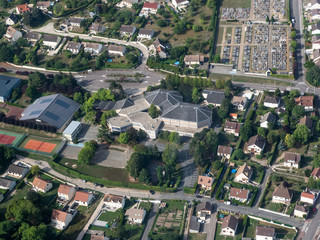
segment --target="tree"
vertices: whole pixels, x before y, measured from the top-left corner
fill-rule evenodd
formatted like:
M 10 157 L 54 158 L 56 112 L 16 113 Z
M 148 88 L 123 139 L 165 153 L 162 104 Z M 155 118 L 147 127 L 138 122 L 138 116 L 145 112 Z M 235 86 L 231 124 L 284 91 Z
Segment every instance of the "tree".
M 276 95 L 274 96 L 280 97 L 281 96 L 281 92 L 279 88 L 277 88 L 274 93 Z
M 244 159 L 245 155 L 242 149 L 237 149 L 235 152 L 235 157 L 239 160 Z
M 265 128 L 259 127 L 257 131 L 258 135 L 263 136 L 261 137 L 266 138 L 268 133 L 268 130 Z
M 5 215 L 6 219 L 10 220 L 14 220 L 20 223 L 23 222 L 27 222 L 32 224 L 36 224 L 41 222 L 42 220 L 41 212 L 39 208 L 32 204 L 32 202 L 28 200 L 20 199 L 12 202 L 7 209 Z
M 139 182 L 142 183 L 148 184 L 150 183 L 150 179 L 151 177 L 148 171 L 146 170 L 148 169 L 143 168 L 140 173 L 138 179 Z
M 162 154 L 162 159 L 166 166 L 175 166 L 178 161 L 179 156 L 179 152 L 175 145 L 167 144 Z
M 158 184 L 160 187 L 162 185 L 163 181 L 163 170 L 161 166 L 159 166 L 155 169 L 157 170 Z
M 253 125 L 251 121 L 246 121 L 240 130 L 240 135 L 245 142 L 247 142 L 249 139 L 253 134 Z
M 298 119 L 300 119 L 305 114 L 304 107 L 300 105 L 296 105 L 292 110 L 292 115 L 296 117 Z
M 160 112 L 154 104 L 152 103 L 149 108 L 148 111 L 149 115 L 153 118 L 157 118 L 160 114 Z
M 112 117 L 116 116 L 117 114 L 115 110 L 108 110 L 104 112 L 103 112 L 101 116 L 100 123 L 101 125 L 106 126 L 107 126 L 107 120 Z
M 39 205 L 41 200 L 41 198 L 40 194 L 32 190 L 30 190 L 29 192 L 28 190 L 27 197 L 26 199 L 30 201 L 35 205 Z
M 277 131 L 270 131 L 267 136 L 267 140 L 270 145 L 273 145 L 278 139 L 278 135 Z
M 39 174 L 40 170 L 40 167 L 38 165 L 34 165 L 32 166 L 30 172 L 31 170 L 31 174 L 35 176 Z
M 221 59 L 220 60 L 220 55 L 219 54 L 215 54 L 213 60 L 214 63 L 220 63 Z
M 266 18 L 266 22 L 269 23 L 270 23 L 270 20 L 268 15 Z
M 127 144 L 129 142 L 130 138 L 129 134 L 126 132 L 122 133 L 120 133 L 118 140 L 119 143 L 123 144 Z
M 94 140 L 90 140 L 92 141 L 86 142 L 85 141 L 84 146 L 80 151 L 78 155 L 78 161 L 80 164 L 89 165 L 92 158 L 93 158 L 98 147 L 98 145 Z
M 43 223 L 39 224 L 41 225 L 35 226 L 26 226 L 26 224 L 23 224 L 19 229 L 19 233 L 20 231 L 22 236 L 21 240 L 44 240 L 48 239 L 47 236 L 47 225 Z
M 293 135 L 287 134 L 285 138 L 285 144 L 286 144 L 288 148 L 290 148 L 294 147 L 295 143 L 296 143 L 295 139 Z
M 192 92 L 192 99 L 193 103 L 197 104 L 201 102 L 202 100 L 202 95 L 198 88 L 194 88 Z
M 320 68 L 316 65 L 314 65 L 314 66 L 310 68 L 307 70 L 306 79 L 310 84 L 316 87 L 319 87 L 320 85 Z
M 296 31 L 294 30 L 290 32 L 292 33 L 290 34 L 292 39 L 295 39 L 296 37 Z
M 26 56 L 26 60 L 27 62 L 32 64 L 34 65 L 38 65 L 38 57 L 36 52 L 34 51 L 30 51 Z
M 130 175 L 131 176 L 134 178 L 138 178 L 142 169 L 144 168 L 146 164 L 146 160 L 144 155 L 139 153 L 134 152 L 134 153 L 131 154 L 130 158 L 127 163 L 126 168 Z
M 35 72 L 35 73 L 29 75 L 28 86 L 32 88 L 40 88 L 47 80 L 44 74 L 39 72 Z
M 220 119 L 224 119 L 229 116 L 229 113 L 232 107 L 231 101 L 227 98 L 224 98 L 221 105 L 219 110 L 218 111 L 218 115 Z
M 138 61 L 138 57 L 134 54 L 133 53 L 129 53 L 125 55 L 125 57 L 129 64 L 132 64 L 137 62 Z
M 81 92 L 76 92 L 75 94 L 74 92 L 73 100 L 81 104 L 84 102 L 83 96 Z
M 297 46 L 297 42 L 294 40 L 292 40 L 290 44 L 290 46 L 292 50 L 292 52 L 296 52 Z
M 305 125 L 298 125 L 298 126 L 294 132 L 293 135 L 297 143 L 298 142 L 304 144 L 305 144 L 309 141 L 311 134 L 311 130 Z
M 16 44 L 20 47 L 27 47 L 28 45 L 28 41 L 24 38 L 23 37 L 19 38 L 16 42 Z
M 224 89 L 225 85 L 225 81 L 220 79 L 218 79 L 217 81 L 216 79 L 215 86 L 219 89 Z
M 181 139 L 179 135 L 179 133 L 175 132 L 171 132 L 169 135 L 168 139 L 170 140 L 168 141 L 178 144 L 180 144 Z

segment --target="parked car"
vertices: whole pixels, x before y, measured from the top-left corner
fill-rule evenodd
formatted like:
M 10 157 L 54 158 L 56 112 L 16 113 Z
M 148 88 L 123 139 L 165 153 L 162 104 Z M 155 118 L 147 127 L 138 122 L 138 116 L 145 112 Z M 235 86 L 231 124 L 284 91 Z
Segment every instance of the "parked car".
M 7 72 L 7 69 L 2 67 L 0 67 L 0 72 Z
M 152 190 L 148 191 L 150 192 L 150 194 L 154 195 L 155 193 L 156 192 Z

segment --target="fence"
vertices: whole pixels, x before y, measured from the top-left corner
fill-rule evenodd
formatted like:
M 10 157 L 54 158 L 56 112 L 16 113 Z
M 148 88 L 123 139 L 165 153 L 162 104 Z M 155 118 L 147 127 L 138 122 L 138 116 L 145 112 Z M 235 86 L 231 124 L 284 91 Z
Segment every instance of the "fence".
M 60 152 L 66 144 L 68 142 L 65 140 L 64 139 L 56 149 L 55 149 L 54 153 L 59 154 Z
M 286 217 L 290 217 L 290 215 L 285 214 L 270 210 L 262 208 L 259 208 L 259 210 L 265 211 L 271 213 Z

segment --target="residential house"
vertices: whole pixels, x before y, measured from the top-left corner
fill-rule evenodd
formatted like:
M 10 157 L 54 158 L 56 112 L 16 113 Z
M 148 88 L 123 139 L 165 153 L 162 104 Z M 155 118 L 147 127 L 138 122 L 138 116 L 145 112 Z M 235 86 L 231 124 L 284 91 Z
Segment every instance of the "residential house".
M 77 191 L 75 195 L 74 200 L 76 202 L 80 205 L 85 206 L 89 206 L 93 200 L 94 197 L 92 193 L 90 193 L 82 191 Z
M 108 49 L 108 54 L 113 55 L 117 55 L 124 56 L 124 55 L 126 51 L 126 47 L 125 47 L 121 45 L 116 45 L 110 44 L 112 45 L 109 45 L 107 49 Z
M 202 96 L 203 96 L 205 100 L 204 102 L 209 105 L 210 104 L 216 107 L 220 107 L 225 97 L 225 96 L 224 92 L 221 91 L 207 90 L 206 89 L 202 91 Z
M 76 192 L 75 188 L 71 186 L 63 184 L 60 184 L 59 188 L 58 189 L 58 197 L 61 199 L 69 201 L 73 198 Z
M 152 2 L 144 2 L 144 4 L 142 10 L 140 12 L 139 16 L 141 17 L 143 16 L 148 17 L 150 13 L 151 14 L 156 14 L 158 9 L 160 8 L 160 4 L 155 2 L 151 3 Z
M 231 119 L 236 120 L 238 119 L 238 114 L 236 113 L 230 113 L 229 116 Z
M 74 27 L 81 27 L 81 24 L 83 20 L 84 22 L 84 18 L 78 17 L 70 17 L 69 20 L 69 24 Z
M 22 37 L 22 33 L 19 31 L 15 29 L 10 26 L 7 29 L 5 36 L 5 38 L 12 42 L 16 42 L 18 39 Z
M 211 190 L 213 182 L 214 182 L 214 178 L 213 177 L 205 176 L 198 176 L 198 185 L 201 185 L 201 189 L 202 188 L 206 190 Z
M 106 29 L 105 26 L 100 23 L 93 23 L 89 28 L 91 34 L 97 35 L 97 34 L 105 32 Z
M 103 45 L 99 43 L 85 42 L 84 45 L 84 51 L 87 52 L 88 52 L 94 55 L 97 55 L 102 52 Z
M 320 179 L 320 168 L 315 168 L 312 172 L 310 176 L 314 178 L 316 180 Z
M 276 203 L 289 204 L 291 203 L 292 198 L 293 194 L 291 190 L 286 187 L 282 184 L 281 185 L 276 187 L 273 193 L 272 200 L 272 202 Z
M 37 192 L 41 192 L 45 193 L 49 191 L 53 187 L 51 182 L 44 180 L 39 177 L 35 177 L 32 183 L 33 189 L 33 190 Z
M 155 32 L 153 31 L 155 30 L 141 29 L 140 29 L 138 34 L 138 38 L 143 39 L 148 39 L 148 40 L 152 39 L 152 36 L 153 38 Z
M 120 32 L 121 36 L 125 36 L 130 37 L 136 32 L 136 28 L 135 26 L 123 25 L 122 25 L 120 29 Z
M 227 157 L 225 158 L 230 159 L 231 155 L 233 150 L 232 147 L 230 147 L 219 145 L 217 150 L 217 154 L 218 156 Z
M 294 216 L 297 217 L 302 218 L 306 218 L 308 216 L 310 208 L 308 206 L 300 205 L 296 204 L 294 211 Z
M 299 124 L 300 125 L 306 125 L 310 130 L 312 134 L 313 131 L 313 120 L 310 118 L 306 116 L 304 116 L 304 117 L 300 119 Z
M 200 231 L 200 229 L 201 225 L 196 216 L 192 216 L 190 220 L 189 228 L 189 232 L 192 233 L 199 233 Z
M 226 119 L 224 127 L 224 131 L 228 134 L 232 134 L 236 136 L 239 136 L 241 124 L 237 122 L 227 121 Z
M 268 112 L 264 115 L 263 115 L 260 121 L 260 127 L 265 128 L 269 129 L 268 128 L 270 127 L 268 125 L 269 123 L 274 124 L 276 121 L 276 116 L 271 113 L 272 112 Z
M 316 201 L 318 197 L 319 192 L 309 191 L 307 188 L 306 190 L 302 192 L 300 198 L 300 202 L 306 203 L 311 205 L 315 205 L 314 204 Z
M 252 168 L 245 163 L 241 166 L 240 166 L 235 175 L 234 181 L 236 182 L 243 183 L 247 183 L 249 182 L 253 172 Z
M 106 194 L 104 198 L 104 206 L 107 210 L 114 211 L 115 211 L 119 209 L 123 209 L 125 205 L 125 197 L 120 196 L 111 194 Z
M 10 164 L 7 170 L 7 174 L 13 176 L 13 177 L 21 179 L 22 178 L 29 172 L 29 168 L 16 165 L 12 164 Z
M 25 38 L 29 43 L 30 44 L 34 45 L 36 43 L 41 39 L 42 35 L 40 33 L 36 32 L 28 32 L 25 36 Z
M 292 168 L 294 168 L 298 169 L 299 167 L 299 166 L 301 159 L 301 155 L 297 153 L 285 152 L 284 159 L 284 166 Z
M 172 4 L 174 7 L 174 8 L 178 9 L 182 9 L 186 8 L 189 4 L 189 1 L 187 0 L 172 0 Z
M 192 65 L 200 65 L 204 63 L 205 59 L 203 55 L 185 55 L 184 60 L 185 65 L 189 66 Z
M 0 75 L 0 102 L 4 102 L 8 100 L 9 99 L 11 94 L 14 89 L 20 86 L 21 80 L 22 79 L 12 77 L 10 76 Z
M 236 188 L 231 187 L 229 195 L 229 199 L 231 200 L 233 199 L 243 203 L 247 201 L 249 196 L 250 191 L 246 189 L 242 189 Z
M 312 38 L 312 50 L 319 50 L 320 48 L 320 36 L 318 35 L 313 35 Z M 315 61 L 317 60 L 315 59 L 320 56 L 316 56 L 316 57 L 314 55 L 313 60 Z
M 275 238 L 275 229 L 270 227 L 265 227 L 257 226 L 256 229 L 256 240 L 274 240 Z
M 31 12 L 31 8 L 29 7 L 27 3 L 25 4 L 16 6 L 16 10 L 17 14 L 22 14 L 27 12 Z
M 314 96 L 300 96 L 299 98 L 295 98 L 295 101 L 297 105 L 303 106 L 305 111 L 313 111 L 314 108 L 313 107 Z
M 320 34 L 320 23 L 318 22 L 317 22 L 311 25 L 311 31 L 312 35 L 315 35 Z
M 312 9 L 311 12 L 311 19 L 315 21 L 319 21 L 320 19 L 320 9 Z
M 44 11 L 46 11 L 47 12 L 49 7 L 52 6 L 51 2 L 49 1 L 40 1 L 36 3 L 36 7 L 41 10 Z
M 158 54 L 161 59 L 166 58 L 167 58 L 167 50 L 166 52 L 167 46 L 158 38 L 157 37 L 153 44 L 150 45 L 148 49 L 150 53 L 150 55 L 154 56 Z
M 61 38 L 59 36 L 55 35 L 53 35 L 45 34 L 43 40 L 43 45 L 48 46 L 51 50 L 55 50 L 61 41 Z
M 142 223 L 144 219 L 146 214 L 146 210 L 142 209 L 129 208 L 125 213 L 126 218 L 127 217 L 130 224 L 142 224 Z
M 311 0 L 310 5 L 308 3 L 308 9 L 312 10 L 315 9 L 320 9 L 320 1 L 318 0 Z
M 212 213 L 212 207 L 213 207 L 211 203 L 207 202 L 201 202 L 203 203 L 199 203 L 196 208 L 196 212 L 198 217 L 202 220 L 206 220 L 207 215 L 211 215 Z
M 235 216 L 231 215 L 229 215 L 223 218 L 223 223 L 222 223 L 220 235 L 230 236 L 234 237 L 236 235 L 238 224 L 238 220 Z
M 265 107 L 274 108 L 278 108 L 280 105 L 280 100 L 282 100 L 278 97 L 270 96 L 266 96 L 264 100 L 264 105 Z
M 70 213 L 64 212 L 60 210 L 53 209 L 51 217 L 51 225 L 53 226 L 57 229 L 61 230 L 65 229 L 69 225 L 73 218 L 73 215 Z
M 120 8 L 132 8 L 133 3 L 134 4 L 138 4 L 139 1 L 137 0 L 123 0 L 115 5 Z
M 66 97 L 61 94 L 50 95 L 41 97 L 37 99 L 34 103 L 30 105 L 25 109 L 21 115 L 20 121 L 33 121 L 37 123 L 47 124 L 48 125 L 57 128 L 59 132 L 62 132 L 65 128 L 72 120 L 73 116 L 80 106 L 80 104 Z
M 10 191 L 15 187 L 16 183 L 17 182 L 6 178 L 0 177 L 0 189 L 8 189 Z
M 250 153 L 259 154 L 264 150 L 266 143 L 265 139 L 259 135 L 254 135 L 256 136 L 251 137 L 247 143 L 247 152 Z
M 232 100 L 232 103 L 234 106 L 235 107 L 239 110 L 242 111 L 244 111 L 247 105 L 247 101 L 248 102 L 246 97 L 234 96 Z
M 66 50 L 70 51 L 71 53 L 76 55 L 77 54 L 80 52 L 81 47 L 81 43 L 70 41 L 69 41 L 66 46 Z
M 6 18 L 6 25 L 12 26 L 13 25 L 17 23 L 18 21 L 18 17 L 13 13 L 11 13 L 9 17 Z

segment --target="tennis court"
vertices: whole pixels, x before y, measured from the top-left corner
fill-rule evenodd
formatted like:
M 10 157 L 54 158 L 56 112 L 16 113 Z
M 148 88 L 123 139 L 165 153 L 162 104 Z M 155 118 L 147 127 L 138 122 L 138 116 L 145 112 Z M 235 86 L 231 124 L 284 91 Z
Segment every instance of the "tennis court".
M 54 149 L 56 146 L 56 144 L 45 142 L 34 140 L 29 140 L 25 146 L 24 147 L 24 148 L 38 151 L 42 152 L 51 153 Z
M 15 146 L 21 142 L 25 137 L 24 135 L 19 134 L 11 132 L 4 131 L 0 131 L 0 144 L 9 145 Z

